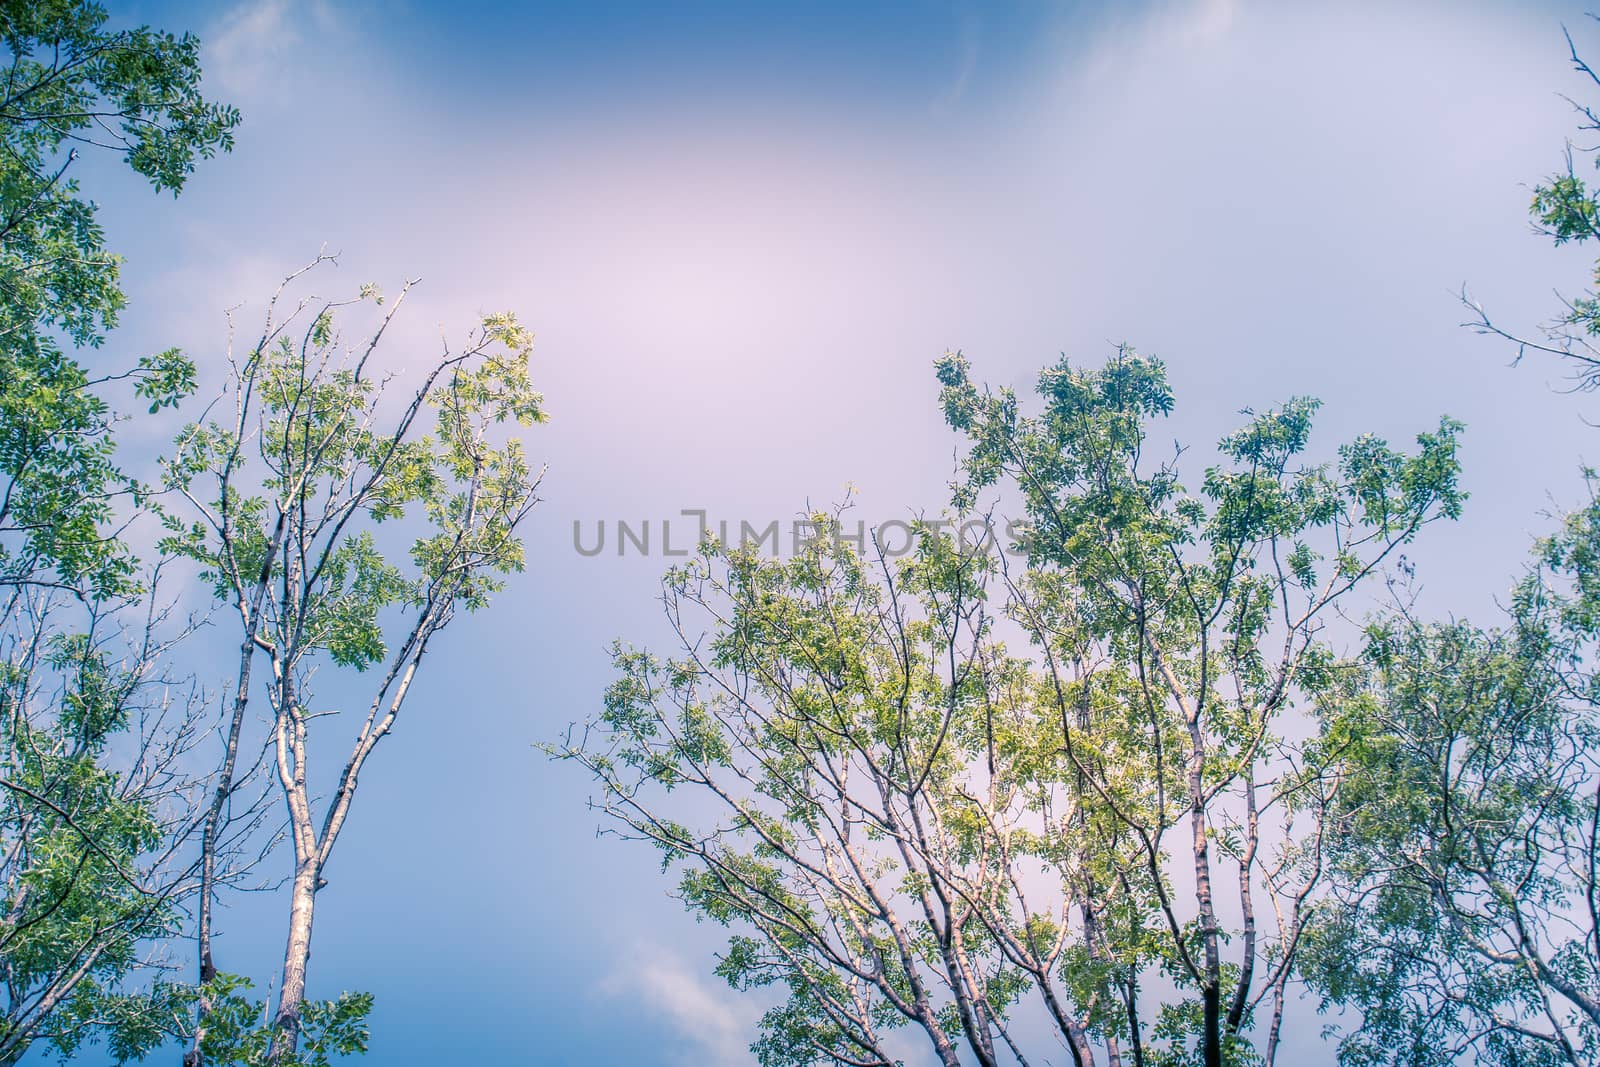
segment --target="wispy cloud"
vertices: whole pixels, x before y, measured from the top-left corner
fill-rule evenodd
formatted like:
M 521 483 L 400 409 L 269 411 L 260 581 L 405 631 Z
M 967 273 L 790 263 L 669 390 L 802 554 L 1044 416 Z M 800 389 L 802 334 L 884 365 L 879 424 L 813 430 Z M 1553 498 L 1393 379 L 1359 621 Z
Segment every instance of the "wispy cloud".
M 1213 42 L 1226 35 L 1234 25 L 1239 15 L 1241 0 L 1197 0 L 1179 9 L 1175 21 L 1175 31 L 1182 41 L 1189 46 L 1200 46 Z
M 647 1013 L 661 1019 L 686 1040 L 673 1059 L 686 1064 L 724 1065 L 747 1064 L 750 1060 L 748 1045 L 754 1036 L 759 1010 L 745 997 L 738 997 L 694 971 L 684 959 L 660 946 L 645 944 L 624 955 L 625 961 L 601 983 L 600 992 L 610 998 L 630 998 L 641 1002 Z
M 932 107 L 936 114 L 953 106 L 964 96 L 978 65 L 981 42 L 981 20 L 977 12 L 970 10 L 962 10 L 959 15 L 959 28 L 957 40 L 959 50 L 954 75 L 948 85 L 934 100 Z
M 1149 63 L 1152 59 L 1167 65 L 1176 57 L 1202 55 L 1227 44 L 1242 26 L 1244 0 L 1161 0 L 1147 5 L 1132 5 L 1104 18 L 1089 20 L 1068 20 L 1074 45 L 1083 43 L 1079 35 L 1087 34 L 1091 47 L 1084 52 L 1075 48 L 1065 53 L 1067 81 L 1078 86 L 1087 81 L 1118 82 L 1129 68 Z
M 223 92 L 234 97 L 271 97 L 283 95 L 297 80 L 292 60 L 311 40 L 322 39 L 341 28 L 338 14 L 328 0 L 244 0 L 223 12 L 204 34 L 207 77 Z

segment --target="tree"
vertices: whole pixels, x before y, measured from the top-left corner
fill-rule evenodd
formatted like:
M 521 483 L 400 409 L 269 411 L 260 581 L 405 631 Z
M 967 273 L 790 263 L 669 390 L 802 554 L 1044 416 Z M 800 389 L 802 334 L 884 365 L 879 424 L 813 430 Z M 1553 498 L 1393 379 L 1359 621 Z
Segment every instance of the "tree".
M 1315 403 L 1295 400 L 1226 437 L 1196 496 L 1185 494 L 1173 464 L 1144 469 L 1148 425 L 1173 406 L 1162 364 L 1124 349 L 1098 371 L 1060 364 L 1039 376 L 1044 413 L 1027 417 L 1013 394 L 980 391 L 959 354 L 939 361 L 945 416 L 971 443 L 953 525 L 964 531 L 980 494 L 1003 484 L 1023 500 L 1019 566 L 925 523 L 909 558 L 893 564 L 880 543 L 864 554 L 827 535 L 784 562 L 710 541 L 700 558 L 667 574 L 664 601 L 681 646 L 673 659 L 620 647 L 603 714 L 557 749 L 598 779 L 601 810 L 619 832 L 657 845 L 692 911 L 741 928 L 717 970 L 738 988 L 778 985 L 788 998 L 765 1016 L 755 1050 L 764 1065 L 897 1063 L 896 1028 L 911 1027 L 943 1064 L 1030 1062 L 1029 1035 L 1047 1026 L 1078 1064 L 1252 1063 L 1254 1010 L 1269 997 L 1275 1009 L 1263 1058 L 1274 1058 L 1282 1003 L 1320 863 L 1320 815 L 1332 797 L 1318 744 L 1295 741 L 1285 717 L 1339 690 L 1341 673 L 1320 635 L 1328 612 L 1429 521 L 1458 514 L 1454 423 L 1422 435 L 1412 456 L 1363 436 L 1322 465 L 1303 462 Z M 1237 928 L 1226 930 L 1218 863 L 1231 866 Z M 1269 899 L 1279 920 L 1270 938 L 1256 914 Z M 1028 655 L 1007 651 L 1003 631 L 1027 641 Z
M 1340 787 L 1329 809 L 1329 887 L 1307 932 L 1304 974 L 1328 1005 L 1345 1009 L 1355 1018 L 1340 1040 L 1339 1059 L 1348 1064 L 1593 1064 L 1600 1059 L 1600 721 L 1596 717 L 1595 637 L 1600 615 L 1600 514 L 1593 496 L 1593 472 L 1588 472 L 1592 500 L 1536 546 L 1534 563 L 1515 585 L 1503 621 L 1485 628 L 1464 620 L 1428 621 L 1404 601 L 1370 625 L 1361 681 L 1324 708 L 1323 731 L 1338 742 Z M 1578 392 L 1600 388 L 1600 297 L 1592 287 L 1562 303 L 1558 316 L 1531 337 L 1504 330 L 1473 300 L 1468 326 L 1514 343 L 1517 362 L 1532 352 L 1559 357 Z M 1600 202 L 1574 162 L 1583 153 L 1568 145 L 1564 168 L 1536 187 L 1530 208 L 1535 228 L 1558 245 L 1600 238 Z M 1567 35 L 1572 64 L 1594 86 L 1600 81 Z M 1574 101 L 1584 133 L 1600 132 L 1600 115 Z
M 1575 296 L 1559 296 L 1561 312 L 1533 333 L 1512 332 L 1490 316 L 1484 306 L 1463 292 L 1462 300 L 1473 316 L 1463 325 L 1514 344 L 1518 363 L 1531 352 L 1556 357 L 1566 365 L 1574 391 L 1591 392 L 1600 387 L 1600 349 L 1595 340 L 1600 334 L 1600 269 L 1596 271 L 1588 287 Z M 1569 243 L 1584 244 L 1600 238 L 1600 205 L 1594 185 L 1580 174 L 1576 159 L 1587 155 L 1600 167 L 1600 145 L 1580 147 L 1567 142 L 1563 168 L 1535 186 L 1529 210 L 1535 231 L 1559 246 Z M 1581 55 L 1570 33 L 1564 31 L 1572 65 L 1593 87 L 1600 86 L 1600 76 Z M 1567 98 L 1579 116 L 1579 129 L 1588 136 L 1600 132 L 1600 114 L 1587 104 Z
M 16 1062 L 32 1045 L 48 1041 L 64 1054 L 101 1038 L 119 1059 L 140 1055 L 170 1034 L 173 1008 L 185 994 L 162 975 L 158 942 L 174 932 L 198 878 L 188 860 L 201 781 L 193 751 L 205 733 L 203 696 L 166 659 L 195 623 L 175 616 L 157 593 L 161 565 L 144 569 L 119 534 L 149 508 L 145 490 L 115 464 L 111 385 L 119 382 L 153 412 L 177 402 L 193 385 L 194 365 L 174 350 L 99 374 L 80 359 L 81 350 L 99 345 L 124 304 L 117 258 L 106 249 L 94 204 L 83 198 L 72 171 L 82 149 L 113 151 L 158 190 L 179 191 L 198 160 L 230 147 L 238 112 L 201 98 L 197 40 L 148 29 L 108 30 L 103 8 L 69 0 L 0 3 L 0 41 L 6 65 L 0 83 L 0 888 L 0 1063 Z
M 1117 783 L 1138 761 L 1077 760 L 1065 718 L 1062 745 L 1115 825 L 1133 838 L 1144 870 L 1136 883 L 1153 900 L 1157 951 L 1180 985 L 1197 993 L 1198 1061 L 1216 1067 L 1242 1037 L 1254 1006 L 1270 990 L 1276 1002 L 1268 1045 L 1275 1052 L 1285 975 L 1299 939 L 1298 911 L 1313 885 L 1285 885 L 1285 876 L 1316 877 L 1318 828 L 1296 841 L 1293 822 L 1318 790 L 1321 749 L 1296 745 L 1287 715 L 1301 699 L 1314 702 L 1338 684 L 1335 657 L 1320 635 L 1332 610 L 1428 522 L 1460 515 L 1454 422 L 1418 436 L 1418 452 L 1406 457 L 1369 434 L 1341 447 L 1335 462 L 1307 466 L 1303 459 L 1317 403 L 1301 399 L 1260 415 L 1219 443 L 1220 463 L 1207 469 L 1198 498 L 1185 496 L 1172 463 L 1145 467 L 1145 419 L 1170 411 L 1172 400 L 1159 364 L 1124 351 L 1097 375 L 1060 365 L 1039 378 L 1046 411 L 1038 418 L 1021 417 L 1012 394 L 979 394 L 958 355 L 939 366 L 947 419 L 973 442 L 957 504 L 1005 478 L 1026 502 L 1031 569 L 1044 576 L 1033 631 L 1047 650 L 1047 669 L 1062 682 L 1093 687 L 1097 663 L 1109 663 L 1136 683 L 1131 702 L 1142 721 L 1124 744 L 1130 754 L 1149 744 L 1146 778 L 1155 803 L 1142 810 L 1121 800 Z M 1187 906 L 1162 884 L 1166 834 L 1187 823 L 1183 873 L 1192 883 Z M 1227 898 L 1240 917 L 1238 957 L 1227 963 L 1218 902 Z M 1281 927 L 1275 943 L 1264 939 L 1256 913 L 1257 888 L 1265 888 Z M 1217 860 L 1236 867 L 1232 889 L 1212 875 Z M 1271 868 L 1262 870 L 1264 847 L 1281 850 Z
M 1374 624 L 1366 657 L 1373 682 L 1330 711 L 1327 727 L 1344 738 L 1344 787 L 1331 813 L 1332 892 L 1313 925 L 1305 970 L 1330 1004 L 1358 1009 L 1359 1023 L 1340 1043 L 1340 1062 L 1355 1064 L 1593 1064 L 1600 1055 L 1600 722 L 1596 715 L 1600 681 L 1593 668 L 1600 603 L 1600 503 L 1591 503 L 1540 544 L 1536 564 L 1516 587 L 1505 625 L 1487 630 L 1463 622 L 1429 623 L 1402 609 Z
M 16 1063 L 35 1043 L 48 1042 L 65 1056 L 87 1042 L 104 1040 L 118 1060 L 141 1055 L 167 1038 L 180 992 L 165 976 L 154 944 L 178 932 L 182 907 L 198 886 L 192 838 L 206 776 L 194 770 L 194 754 L 211 730 L 204 695 L 168 665 L 171 649 L 195 624 L 158 607 L 154 580 L 145 595 L 82 601 L 24 582 L 0 592 L 0 909 L 0 1064 Z
M 545 419 L 542 400 L 529 383 L 530 334 L 510 315 L 485 316 L 460 350 L 448 346 L 424 366 L 414 390 L 396 400 L 393 387 L 401 375 L 381 370 L 379 348 L 412 283 L 405 288 L 360 343 L 347 344 L 337 323 L 355 304 L 384 302 L 371 285 L 349 300 L 320 301 L 307 295 L 280 311 L 286 289 L 330 257 L 323 257 L 285 281 L 270 301 L 260 338 L 240 356 L 229 350 L 228 418 L 187 427 L 166 467 L 166 485 L 192 509 L 187 521 L 172 520 L 166 548 L 200 562 L 217 598 L 239 621 L 240 642 L 233 705 L 224 732 L 229 755 L 207 822 L 205 863 L 209 868 L 224 805 L 236 786 L 234 770 L 247 703 L 256 687 L 264 691 L 271 720 L 271 751 L 294 857 L 286 948 L 266 1062 L 291 1063 L 300 1045 L 315 903 L 367 761 L 396 722 L 432 642 L 460 611 L 480 609 L 524 561 L 518 528 L 536 502 L 538 479 L 519 440 L 499 433 L 500 424 L 530 425 Z M 313 720 L 330 713 L 315 709 L 312 679 L 319 667 L 347 671 L 346 690 L 367 686 L 366 710 L 328 801 L 317 810 L 310 771 Z M 209 884 L 199 921 L 199 950 L 205 977 L 213 976 Z M 189 1062 L 200 1060 L 211 1007 L 203 1002 Z M 257 658 L 268 667 L 264 685 L 252 680 Z
M 197 160 L 230 148 L 239 113 L 200 96 L 199 41 L 148 29 L 107 30 L 105 9 L 81 0 L 6 0 L 0 4 L 0 44 L 9 60 L 0 88 L 0 582 L 54 581 L 104 594 L 129 581 L 136 567 L 129 552 L 106 528 L 118 514 L 116 504 L 137 488 L 115 466 L 110 431 L 114 416 L 99 388 L 114 378 L 128 379 L 152 411 L 174 402 L 193 386 L 194 367 L 176 350 L 143 358 L 136 365 L 97 375 L 61 346 L 98 346 L 124 305 L 117 258 L 105 248 L 95 205 L 83 197 L 71 170 L 83 149 L 116 150 L 133 170 L 161 190 L 180 191 Z

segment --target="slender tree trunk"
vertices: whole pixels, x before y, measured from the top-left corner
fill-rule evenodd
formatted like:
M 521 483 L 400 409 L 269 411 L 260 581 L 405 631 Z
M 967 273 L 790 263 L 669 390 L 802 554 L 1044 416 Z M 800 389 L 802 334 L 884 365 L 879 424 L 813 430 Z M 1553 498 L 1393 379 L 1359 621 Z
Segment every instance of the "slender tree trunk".
M 1125 981 L 1125 1002 L 1127 1011 L 1133 1067 L 1145 1067 L 1142 1039 L 1141 1024 L 1138 1011 L 1137 980 L 1131 973 Z
M 298 865 L 292 888 L 289 930 L 281 979 L 279 1005 L 274 1023 L 275 1030 L 269 1055 L 269 1062 L 278 1062 L 296 1051 L 300 1032 L 301 1010 L 305 997 L 307 965 L 310 954 L 315 896 L 320 883 L 320 868 L 315 856 L 302 860 Z
M 1056 1022 L 1064 1037 L 1075 1067 L 1094 1067 L 1093 1049 L 1083 1028 L 1073 1020 L 1057 996 L 1050 980 L 1050 971 L 1044 970 L 1034 975 L 1050 1015 Z
M 197 922 L 197 948 L 199 960 L 199 979 L 202 984 L 211 982 L 217 974 L 212 951 L 212 939 L 216 870 L 217 837 L 221 829 L 223 813 L 234 788 L 240 739 L 249 697 L 256 638 L 262 617 L 262 604 L 268 589 L 276 554 L 286 527 L 286 514 L 281 509 L 248 602 L 241 595 L 240 606 L 245 632 L 240 648 L 239 669 L 225 744 L 224 761 L 203 828 L 200 895 Z M 183 1067 L 203 1067 L 204 1057 L 201 1048 L 212 1006 L 209 996 L 203 993 L 197 1003 L 195 1032 L 183 1057 Z
M 1242 942 L 1239 980 L 1226 1018 L 1226 1030 L 1231 1037 L 1240 1033 L 1245 1013 L 1248 1008 L 1256 955 L 1256 921 L 1254 908 L 1252 876 L 1259 839 L 1259 828 L 1253 769 L 1244 774 L 1247 819 L 1246 824 L 1246 845 L 1239 869 L 1239 886 L 1242 927 Z
M 1082 880 L 1075 879 L 1073 895 L 1077 897 L 1085 946 L 1091 959 L 1100 962 L 1110 963 L 1109 954 L 1104 951 L 1095 905 L 1098 890 L 1093 874 L 1093 858 L 1088 840 L 1087 806 L 1092 803 L 1089 796 L 1091 789 L 1084 766 L 1074 760 L 1074 810 L 1072 816 L 1074 830 L 1083 842 L 1078 855 L 1079 868 L 1084 872 Z M 1077 729 L 1087 737 L 1091 727 L 1092 692 L 1091 680 L 1080 659 L 1074 659 L 1074 673 L 1082 679 L 1076 710 Z M 1113 1032 L 1106 1037 L 1107 1067 L 1122 1067 L 1121 1049 Z M 1093 1050 L 1085 1043 L 1081 1054 L 1076 1040 L 1069 1035 L 1075 1062 L 1093 1067 Z M 1070 745 L 1070 736 L 1063 741 Z
M 985 1008 L 982 992 L 967 960 L 959 920 L 946 905 L 945 911 L 946 937 L 942 949 L 957 1001 L 958 1009 L 969 1036 L 969 1044 L 978 1058 L 980 1067 L 999 1067 L 991 1035 L 992 1024 Z
M 1195 738 L 1195 754 L 1190 763 L 1191 822 L 1193 833 L 1193 855 L 1200 929 L 1204 954 L 1204 972 L 1201 983 L 1203 1015 L 1203 1061 L 1206 1067 L 1222 1067 L 1221 963 L 1210 866 L 1202 776 L 1203 756 L 1202 740 Z M 1191 724 L 1191 732 L 1198 735 L 1198 728 Z
M 248 696 L 254 633 L 246 635 L 241 651 L 241 664 L 232 714 L 227 735 L 224 765 L 203 826 L 202 837 L 201 884 L 197 923 L 197 945 L 199 961 L 199 980 L 203 985 L 212 981 L 217 974 L 212 951 L 212 938 L 216 869 L 217 838 L 228 799 L 233 789 L 239 742 Z M 201 1045 L 207 1030 L 207 1022 L 212 1006 L 209 995 L 202 992 L 196 1008 L 196 1026 L 190 1045 L 183 1055 L 183 1067 L 203 1067 L 204 1061 Z
M 1207 752 L 1207 739 L 1201 717 L 1206 688 L 1202 684 L 1198 698 L 1191 700 L 1161 654 L 1160 648 L 1146 632 L 1145 640 L 1152 653 L 1154 664 L 1185 717 L 1190 741 L 1190 752 L 1187 758 L 1187 787 L 1192 833 L 1192 855 L 1199 929 L 1203 948 L 1203 971 L 1197 976 L 1201 988 L 1203 1015 L 1202 1049 L 1204 1067 L 1222 1067 L 1221 959 L 1210 864 L 1204 774 Z M 1205 645 L 1202 634 L 1201 649 L 1203 661 Z
M 1091 960 L 1108 964 L 1112 963 L 1103 949 L 1098 924 L 1098 918 L 1094 912 L 1091 900 L 1097 891 L 1091 875 L 1080 902 L 1081 916 L 1084 933 L 1084 938 Z M 1120 1045 L 1113 1031 L 1105 1036 L 1107 1067 L 1122 1067 L 1122 1058 Z
M 1206 1067 L 1222 1067 L 1221 1012 L 1220 1008 L 1221 994 L 1219 985 L 1208 977 L 1206 983 L 1202 988 L 1203 1017 L 1204 1021 L 1203 1045 L 1204 1061 Z
M 1273 992 L 1273 1011 L 1269 1031 L 1265 1061 L 1266 1067 L 1275 1067 L 1277 1053 L 1280 1041 L 1285 999 L 1282 983 L 1275 984 Z

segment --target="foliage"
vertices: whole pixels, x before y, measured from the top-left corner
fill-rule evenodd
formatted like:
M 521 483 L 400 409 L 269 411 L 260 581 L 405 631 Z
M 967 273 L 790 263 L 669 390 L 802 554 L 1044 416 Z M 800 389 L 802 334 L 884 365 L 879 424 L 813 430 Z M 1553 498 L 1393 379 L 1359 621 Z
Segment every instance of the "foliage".
M 1492 319 L 1483 305 L 1463 294 L 1463 301 L 1474 316 L 1465 324 L 1481 332 L 1515 344 L 1518 362 L 1531 352 L 1556 357 L 1566 366 L 1574 391 L 1589 392 L 1600 386 L 1600 261 L 1590 272 L 1589 284 L 1575 295 L 1558 297 L 1562 308 L 1533 335 L 1513 332 Z M 1587 156 L 1600 168 L 1600 145 L 1576 146 L 1568 141 L 1563 167 L 1535 186 L 1528 211 L 1536 230 L 1557 245 L 1586 244 L 1600 237 L 1600 204 L 1593 181 L 1585 176 L 1578 160 Z M 1600 75 L 1583 59 L 1569 32 L 1567 39 L 1572 67 L 1585 78 L 1591 91 L 1600 86 Z M 1579 117 L 1579 129 L 1587 136 L 1600 131 L 1600 113 L 1579 101 L 1570 101 Z
M 137 488 L 117 468 L 109 435 L 114 416 L 100 389 L 114 377 L 132 381 L 136 395 L 156 411 L 193 388 L 194 367 L 175 349 L 142 359 L 133 367 L 99 378 L 62 345 L 97 346 L 124 305 L 117 258 L 106 249 L 95 205 L 83 196 L 71 169 L 81 149 L 110 148 L 158 190 L 180 191 L 197 160 L 231 148 L 238 112 L 200 96 L 199 41 L 148 29 L 110 30 L 102 7 L 82 0 L 5 0 L 0 5 L 0 43 L 10 61 L 0 82 L 0 352 L 0 564 L 0 581 L 39 580 L 43 574 L 104 596 L 126 586 L 136 568 L 125 547 L 103 532 L 117 497 Z
M 203 988 L 183 987 L 179 1014 L 188 1015 L 202 994 L 209 1000 L 206 1031 L 200 1043 L 206 1061 L 221 1067 L 264 1067 L 268 1064 L 280 1064 L 289 1067 L 329 1067 L 332 1058 L 366 1053 L 370 1035 L 367 1021 L 372 1005 L 371 993 L 346 993 L 330 1000 L 308 1001 L 303 1007 L 302 1042 L 297 1052 L 270 1059 L 274 1027 L 270 1024 L 268 1003 L 249 997 L 252 982 L 240 976 L 221 973 Z
M 294 854 L 288 943 L 267 1055 L 272 1063 L 290 1063 L 310 1023 L 304 996 L 315 896 L 324 885 L 322 871 L 346 822 L 365 763 L 396 722 L 431 643 L 460 612 L 480 609 L 526 561 L 517 529 L 534 505 L 539 477 L 511 428 L 543 421 L 545 408 L 528 375 L 533 336 L 508 314 L 486 315 L 459 351 L 448 347 L 422 369 L 416 389 L 396 396 L 395 376 L 380 369 L 380 344 L 405 298 L 403 291 L 363 339 L 347 341 L 339 324 L 359 306 L 384 303 L 372 285 L 350 300 L 320 301 L 306 296 L 280 317 L 279 302 L 304 270 L 289 277 L 270 302 L 262 334 L 239 359 L 230 352 L 232 418 L 187 426 L 164 467 L 163 486 L 186 501 L 188 514 L 170 513 L 162 550 L 197 562 L 220 604 L 239 621 L 241 646 L 231 720 L 224 728 L 228 757 L 203 836 L 208 856 L 221 828 L 222 798 L 231 788 L 255 660 L 266 659 L 269 744 Z M 329 666 L 347 669 L 353 685 L 366 685 L 370 700 L 330 797 L 314 798 L 310 775 L 313 721 L 331 714 L 315 706 L 314 679 Z M 201 890 L 200 947 L 203 972 L 210 965 L 210 884 Z M 214 1007 L 201 997 L 196 1052 L 203 1052 Z
M 1323 705 L 1321 727 L 1342 785 L 1328 813 L 1332 893 L 1320 903 L 1302 958 L 1305 976 L 1328 1005 L 1348 1011 L 1338 1055 L 1348 1064 L 1593 1064 L 1600 1055 L 1600 835 L 1600 723 L 1596 719 L 1595 641 L 1600 589 L 1600 514 L 1591 498 L 1591 502 L 1537 546 L 1534 562 L 1515 586 L 1503 619 L 1488 628 L 1464 620 L 1428 621 L 1403 603 L 1370 626 L 1360 682 Z M 1579 391 L 1600 387 L 1599 275 L 1533 340 L 1503 330 L 1474 302 L 1471 326 L 1515 343 L 1519 357 L 1538 351 L 1561 358 Z M 1571 144 L 1563 168 L 1535 188 L 1530 210 L 1536 228 L 1558 245 L 1600 238 L 1595 186 L 1580 174 Z M 1568 35 L 1572 63 L 1593 88 L 1600 80 Z M 1584 132 L 1600 131 L 1600 115 L 1575 102 Z
M 193 868 L 182 860 L 187 813 L 198 799 L 199 782 L 185 766 L 187 754 L 205 734 L 202 701 L 163 662 L 186 628 L 136 600 L 92 601 L 89 607 L 25 584 L 6 591 L 0 623 L 0 980 L 0 1062 L 11 1063 L 37 1042 L 50 1042 L 65 1056 L 85 1044 L 103 1040 L 120 1058 L 135 1058 L 170 1037 L 170 995 L 162 986 L 140 988 L 150 944 L 177 931 L 181 904 L 194 888 Z M 70 622 L 86 615 L 88 625 L 78 630 Z
M 193 389 L 195 367 L 176 350 L 97 376 L 76 349 L 98 345 L 124 305 L 117 259 L 106 248 L 95 204 L 84 196 L 72 170 L 82 150 L 109 149 L 157 189 L 178 192 L 197 161 L 229 148 L 238 113 L 201 98 L 197 40 L 140 28 L 113 31 L 99 6 L 68 0 L 3 0 L 0 15 L 5 70 L 0 80 L 0 895 L 0 1062 L 11 1064 L 35 1044 L 51 1044 L 64 1056 L 100 1040 L 120 1059 L 136 1058 L 170 1036 L 171 990 L 147 979 L 152 943 L 173 934 L 194 880 L 178 856 L 198 786 L 186 757 L 202 734 L 197 693 L 162 660 L 190 623 L 169 618 L 154 594 L 158 568 L 145 572 L 120 538 L 121 527 L 146 506 L 140 486 L 117 467 L 109 387 L 119 382 L 154 413 Z
M 1377 1064 L 1589 1064 L 1600 1054 L 1600 849 L 1596 835 L 1600 776 L 1600 680 L 1594 672 L 1600 587 L 1600 505 L 1590 504 L 1539 545 L 1536 564 L 1518 584 L 1504 625 L 1486 630 L 1464 622 L 1426 623 L 1403 611 L 1373 626 L 1367 657 L 1374 687 L 1357 700 L 1328 709 L 1328 728 L 1346 739 L 1346 786 L 1332 817 L 1336 892 L 1324 907 L 1308 952 L 1307 971 L 1329 1004 L 1359 1007 L 1360 1023 L 1342 1041 L 1342 1063 Z
M 1029 1011 L 1053 1029 L 1076 1063 L 1257 1063 L 1249 1035 L 1260 1003 L 1274 1007 L 1262 1057 L 1272 1062 L 1305 902 L 1318 877 L 1317 834 L 1296 834 L 1296 816 L 1316 826 L 1329 797 L 1318 745 L 1291 741 L 1282 716 L 1342 686 L 1340 666 L 1319 638 L 1327 612 L 1429 522 L 1459 514 L 1454 424 L 1446 420 L 1406 455 L 1369 436 L 1344 445 L 1331 462 L 1305 463 L 1315 403 L 1298 399 L 1225 437 L 1195 496 L 1185 492 L 1174 465 L 1144 466 L 1150 422 L 1173 408 L 1162 364 L 1124 349 L 1099 370 L 1060 364 L 1039 376 L 1043 413 L 1030 417 L 1011 393 L 980 391 L 959 354 L 938 363 L 946 419 L 971 442 L 954 526 L 997 486 L 1022 498 L 1024 560 L 966 551 L 958 537 L 924 524 L 911 557 L 898 562 L 823 536 L 785 562 L 709 542 L 700 558 L 667 574 L 663 598 L 681 648 L 672 660 L 619 646 L 603 715 L 557 750 L 586 767 L 604 787 L 603 809 L 620 833 L 655 844 L 690 910 L 740 929 L 718 971 L 736 987 L 779 986 L 788 998 L 765 1017 L 755 1051 L 765 1064 L 894 1063 L 886 1033 L 909 1026 L 944 1064 L 1024 1056 L 1009 1019 Z M 1233 867 L 1242 926 L 1225 931 L 1214 867 Z M 1157 974 L 1179 989 L 1151 1025 L 1141 1004 Z M 1272 901 L 1279 929 L 1269 938 L 1255 917 L 1256 897 Z M 1008 652 L 1002 631 L 1025 638 L 1027 655 Z

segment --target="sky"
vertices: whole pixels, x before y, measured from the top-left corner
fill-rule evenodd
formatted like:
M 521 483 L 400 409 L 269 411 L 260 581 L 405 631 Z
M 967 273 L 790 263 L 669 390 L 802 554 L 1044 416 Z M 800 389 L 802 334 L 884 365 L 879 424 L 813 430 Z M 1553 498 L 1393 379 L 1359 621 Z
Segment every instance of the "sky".
M 105 358 L 182 346 L 214 386 L 230 307 L 248 323 L 279 278 L 326 247 L 342 257 L 316 284 L 331 293 L 418 277 L 392 357 L 402 370 L 487 311 L 515 310 L 538 335 L 534 370 L 552 418 L 527 439 L 550 470 L 528 532 L 530 564 L 489 611 L 453 624 L 396 731 L 373 760 L 319 900 L 311 992 L 374 991 L 372 1064 L 738 1064 L 759 1010 L 709 974 L 724 932 L 699 926 L 677 907 L 651 853 L 597 835 L 588 782 L 534 747 L 597 712 L 612 640 L 659 641 L 659 555 L 575 552 L 573 528 L 674 519 L 674 538 L 694 530 L 685 509 L 760 526 L 856 490 L 859 515 L 875 523 L 943 506 L 958 443 L 940 421 L 932 360 L 961 348 L 981 380 L 1025 389 L 1060 354 L 1095 363 L 1124 341 L 1166 360 L 1179 403 L 1164 432 L 1203 451 L 1251 408 L 1319 396 L 1321 449 L 1368 430 L 1402 444 L 1447 414 L 1465 421 L 1466 516 L 1415 547 L 1427 603 L 1440 612 L 1488 618 L 1550 510 L 1578 502 L 1580 459 L 1597 459 L 1594 401 L 1562 394 L 1560 371 L 1461 328 L 1463 286 L 1509 325 L 1534 326 L 1589 276 L 1588 256 L 1533 236 L 1525 214 L 1531 184 L 1559 166 L 1583 82 L 1567 64 L 1562 22 L 1600 55 L 1600 28 L 1573 5 L 1534 3 L 1280 3 L 1192 0 L 1145 4 L 527 4 L 247 0 L 223 4 L 113 3 L 117 19 L 200 34 L 209 91 L 244 111 L 235 152 L 202 165 L 180 199 L 158 198 L 112 167 L 85 172 L 114 248 L 124 254 L 130 304 Z M 232 900 L 221 918 L 220 966 L 265 977 L 280 954 L 285 901 L 264 893 Z M 132 425 L 132 446 L 153 448 L 170 427 Z M 1327 1061 L 1309 1025 L 1295 1063 Z

